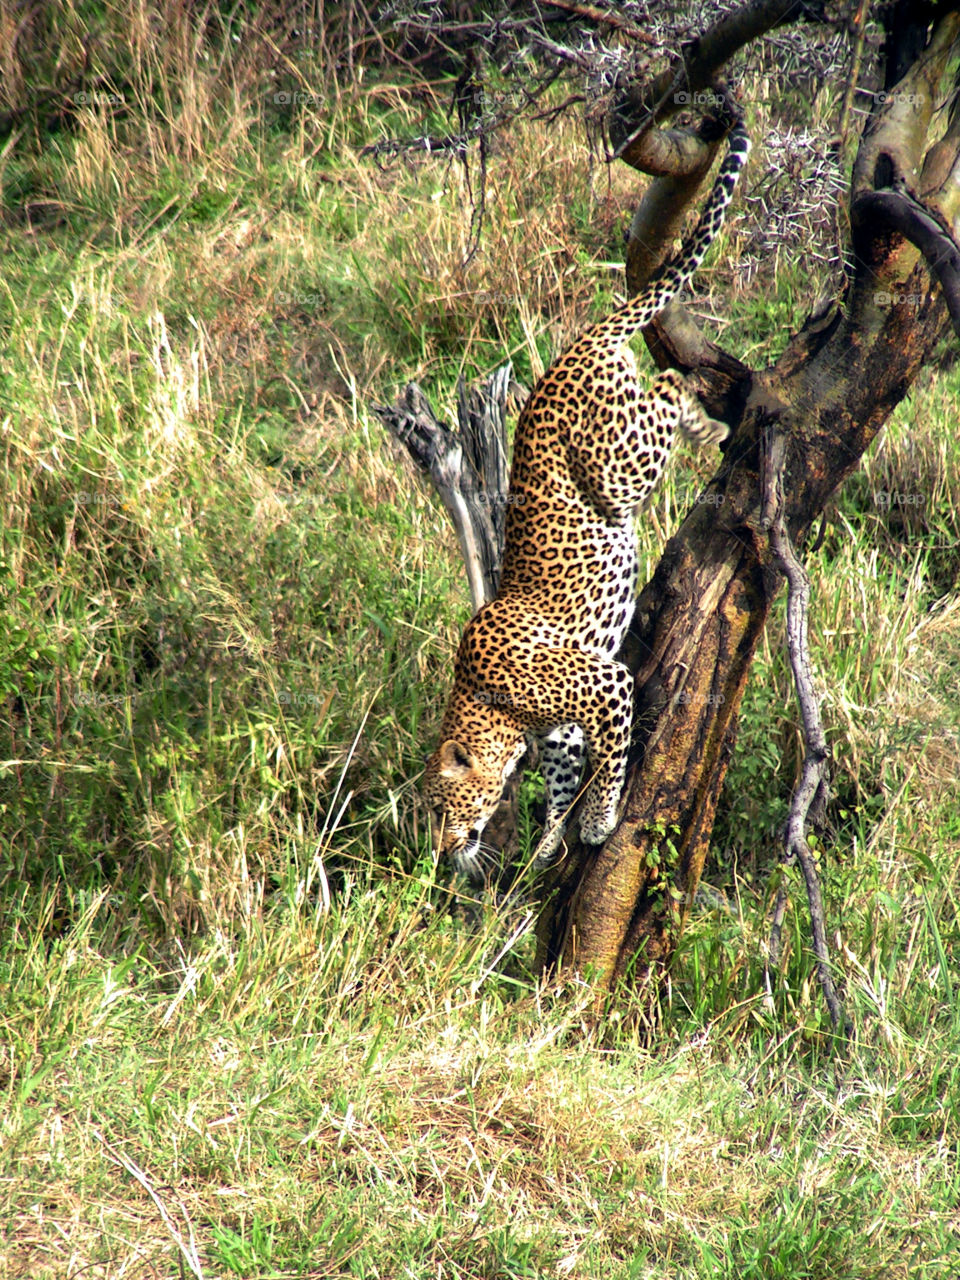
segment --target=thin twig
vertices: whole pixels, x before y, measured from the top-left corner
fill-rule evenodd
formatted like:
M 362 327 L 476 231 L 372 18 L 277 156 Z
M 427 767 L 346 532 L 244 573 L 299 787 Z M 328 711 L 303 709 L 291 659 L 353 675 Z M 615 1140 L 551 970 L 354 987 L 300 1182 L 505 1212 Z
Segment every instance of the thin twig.
M 845 89 L 837 132 L 840 140 L 838 151 L 842 159 L 847 140 L 854 96 L 860 76 L 864 46 L 867 14 L 869 10 L 870 0 L 860 0 L 849 23 L 854 36 L 851 64 Z
M 784 863 L 800 862 L 807 892 L 818 975 L 835 1033 L 843 1035 L 845 1027 L 844 1013 L 831 975 L 821 890 L 816 865 L 807 841 L 806 828 L 811 809 L 822 815 L 829 789 L 828 750 L 812 676 L 808 642 L 809 579 L 797 558 L 784 522 L 783 486 L 786 452 L 786 438 L 779 434 L 766 441 L 762 526 L 768 530 L 771 550 L 787 582 L 787 646 L 803 725 L 804 755 L 800 779 L 793 793 L 784 832 Z M 768 953 L 771 965 L 775 961 L 786 896 L 780 889 Z M 770 992 L 769 969 L 766 982 Z
M 546 7 L 560 9 L 569 13 L 612 28 L 643 44 L 652 45 L 657 43 L 656 38 L 648 32 L 610 11 L 591 5 L 576 3 L 571 0 L 545 0 Z
M 467 129 L 442 135 L 426 134 L 408 138 L 387 138 L 363 147 L 360 152 L 361 158 L 371 154 L 376 160 L 383 156 L 393 156 L 420 151 L 430 154 L 450 152 L 461 157 L 468 146 L 478 139 L 488 140 L 491 134 L 511 123 L 546 93 L 560 75 L 559 69 L 550 68 L 536 81 L 532 89 L 522 84 L 519 89 L 523 101 L 515 105 L 508 100 L 498 101 Z

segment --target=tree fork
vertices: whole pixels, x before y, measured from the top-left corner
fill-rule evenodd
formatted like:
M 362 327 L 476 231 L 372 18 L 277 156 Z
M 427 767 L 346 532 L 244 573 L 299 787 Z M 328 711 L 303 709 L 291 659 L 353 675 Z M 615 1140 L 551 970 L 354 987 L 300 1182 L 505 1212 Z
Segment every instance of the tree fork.
M 689 313 L 672 304 L 644 334 L 656 362 L 691 370 L 709 413 L 736 425 L 718 473 L 666 549 L 653 580 L 644 588 L 622 657 L 635 675 L 635 733 L 638 758 L 628 776 L 621 824 L 602 850 L 578 844 L 575 814 L 563 860 L 545 877 L 537 946 L 540 965 L 590 977 L 601 1000 L 620 979 L 658 969 L 668 961 L 699 883 L 749 667 L 782 578 L 769 522 L 764 521 L 763 440 L 784 440 L 783 535 L 802 560 L 802 540 L 832 494 L 858 462 L 951 327 L 944 298 L 960 331 L 960 95 L 938 105 L 944 73 L 960 46 L 960 18 L 955 7 L 897 0 L 883 18 L 888 34 L 884 103 L 878 103 L 860 139 L 848 204 L 854 266 L 840 305 L 821 306 L 793 336 L 773 368 L 755 373 L 703 337 Z M 656 178 L 635 218 L 628 253 L 628 284 L 637 289 L 664 254 L 686 208 L 692 208 L 717 142 L 711 126 L 681 131 L 661 127 L 681 108 L 679 91 L 719 90 L 716 78 L 732 54 L 774 27 L 825 16 L 819 0 L 797 6 L 784 0 L 751 0 L 722 16 L 661 73 L 628 88 L 607 122 L 616 156 Z M 484 512 L 477 510 L 460 530 L 461 541 L 490 541 Z M 539 34 L 533 44 L 562 64 L 579 65 L 580 56 Z M 423 455 L 441 492 L 449 480 L 429 446 Z M 455 522 L 464 512 L 462 477 L 447 505 Z M 490 592 L 490 572 L 471 577 L 475 602 Z
M 854 172 L 850 206 L 857 266 L 844 305 L 815 315 L 793 338 L 773 369 L 740 379 L 745 395 L 728 397 L 743 408 L 719 472 L 666 549 L 657 571 L 638 599 L 632 636 L 621 655 L 636 676 L 635 724 L 644 760 L 629 775 L 620 825 L 600 851 L 571 839 L 565 858 L 546 878 L 538 930 L 538 964 L 590 981 L 600 1003 L 625 976 L 641 981 L 667 963 L 697 889 L 751 660 L 783 577 L 769 522 L 764 520 L 763 441 L 775 436 L 784 440 L 782 534 L 798 547 L 831 495 L 853 469 L 951 327 L 945 296 L 957 317 L 958 261 L 955 238 L 960 211 L 960 105 L 954 96 L 945 135 L 924 154 L 939 81 L 960 40 L 960 17 L 945 13 L 928 44 L 898 81 L 895 94 L 864 131 Z M 636 91 L 633 99 L 649 110 L 660 85 Z M 663 866 L 663 846 L 676 850 L 675 866 Z

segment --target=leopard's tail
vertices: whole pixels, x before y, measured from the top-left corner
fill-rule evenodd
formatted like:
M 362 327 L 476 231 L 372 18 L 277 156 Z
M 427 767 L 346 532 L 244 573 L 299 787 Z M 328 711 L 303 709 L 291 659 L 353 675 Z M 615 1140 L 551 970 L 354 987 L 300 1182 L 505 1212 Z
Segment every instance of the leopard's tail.
M 629 340 L 638 330 L 651 322 L 682 290 L 700 266 L 710 246 L 722 227 L 726 212 L 750 152 L 750 141 L 742 122 L 738 121 L 730 131 L 728 152 L 719 170 L 710 195 L 692 234 L 684 243 L 676 257 L 647 287 L 604 319 L 587 329 L 575 345 L 617 347 Z

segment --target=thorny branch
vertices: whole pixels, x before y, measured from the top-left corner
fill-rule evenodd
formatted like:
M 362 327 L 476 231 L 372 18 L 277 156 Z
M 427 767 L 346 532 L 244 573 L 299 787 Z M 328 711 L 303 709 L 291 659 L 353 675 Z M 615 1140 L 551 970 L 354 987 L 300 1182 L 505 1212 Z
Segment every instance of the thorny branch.
M 468 55 L 466 68 L 455 86 L 453 105 L 459 117 L 460 131 L 442 135 L 425 134 L 411 139 L 389 138 L 363 148 L 361 155 L 371 155 L 376 159 L 419 151 L 432 154 L 451 153 L 462 166 L 472 205 L 471 226 L 462 266 L 467 267 L 479 249 L 486 206 L 488 153 L 491 135 L 511 122 L 535 104 L 560 76 L 560 66 L 550 68 L 531 85 L 522 84 L 513 99 L 501 96 L 491 101 L 484 88 L 479 55 L 474 48 Z M 469 165 L 470 144 L 476 144 L 479 155 L 476 180 L 472 182 Z M 542 114 L 549 119 L 571 105 L 569 97 L 565 103 Z
M 560 9 L 573 15 L 580 17 L 621 32 L 637 42 L 652 45 L 656 43 L 656 38 L 649 32 L 618 15 L 613 11 L 586 4 L 577 3 L 573 0 L 547 0 L 547 7 Z
M 452 59 L 473 70 L 460 78 L 452 106 L 459 106 L 465 80 L 472 86 L 472 112 L 448 132 L 425 129 L 412 136 L 384 138 L 363 150 L 382 164 L 400 156 L 443 154 L 463 166 L 472 209 L 464 267 L 478 251 L 486 198 L 485 154 L 494 135 L 519 117 L 552 120 L 579 104 L 588 139 L 605 149 L 608 163 L 618 158 L 653 176 L 679 177 L 704 163 L 703 147 L 690 129 L 689 116 L 712 104 L 715 75 L 734 54 L 743 61 L 734 68 L 736 79 L 752 70 L 762 83 L 774 70 L 782 87 L 814 95 L 849 78 L 851 33 L 816 0 L 758 0 L 724 9 L 711 27 L 691 41 L 700 19 L 689 4 L 634 3 L 621 10 L 589 0 L 568 0 L 531 6 L 521 19 L 509 3 L 473 21 L 455 22 L 440 5 L 397 0 L 378 11 L 383 34 L 390 31 L 402 41 L 443 53 L 447 67 Z M 780 96 L 752 101 L 768 159 L 767 174 L 752 179 L 749 206 L 756 216 L 740 256 L 748 277 L 785 251 L 802 244 L 804 255 L 820 257 L 838 273 L 842 265 L 839 205 L 844 182 L 842 159 L 833 141 L 819 141 L 782 114 Z M 865 80 L 876 81 L 874 38 L 860 51 Z M 559 81 L 574 88 L 559 105 L 541 99 Z M 479 163 L 468 171 L 468 153 L 479 152 Z M 679 128 L 665 129 L 666 121 L 681 114 Z M 637 288 L 636 272 L 630 270 L 627 283 Z M 765 33 L 769 47 L 754 38 Z
M 818 975 L 835 1033 L 845 1034 L 844 1012 L 831 975 L 822 898 L 816 864 L 807 842 L 806 829 L 810 815 L 822 818 L 829 792 L 829 754 L 812 677 L 808 641 L 809 579 L 797 558 L 784 522 L 783 486 L 786 450 L 785 436 L 771 433 L 765 442 L 761 527 L 768 532 L 772 553 L 787 582 L 787 638 L 788 652 L 803 723 L 804 753 L 801 776 L 793 794 L 784 831 L 783 863 L 800 862 L 806 886 Z M 778 962 L 780 931 L 786 904 L 786 890 L 781 886 L 776 902 L 765 976 L 768 995 L 772 994 L 772 970 Z

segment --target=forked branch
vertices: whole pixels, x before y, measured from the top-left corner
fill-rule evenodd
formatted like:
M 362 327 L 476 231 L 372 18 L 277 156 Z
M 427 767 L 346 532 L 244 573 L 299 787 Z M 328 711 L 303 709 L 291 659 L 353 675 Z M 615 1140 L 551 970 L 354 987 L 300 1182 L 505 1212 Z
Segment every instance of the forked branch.
M 784 830 L 783 862 L 800 862 L 806 886 L 818 975 L 835 1033 L 843 1035 L 845 1028 L 843 1011 L 831 974 L 822 897 L 816 864 L 807 841 L 807 823 L 811 815 L 822 818 L 829 792 L 829 754 L 813 682 L 808 642 L 809 580 L 796 555 L 784 521 L 783 487 L 786 451 L 785 436 L 770 430 L 765 441 L 761 528 L 769 533 L 770 547 L 787 584 L 787 645 L 803 726 L 804 755 L 800 779 L 794 790 Z M 778 963 L 779 935 L 786 897 L 784 888 L 779 889 L 768 953 L 767 988 L 771 988 L 770 970 Z
M 508 482 L 506 414 L 512 383 L 512 365 L 508 362 L 492 373 L 479 387 L 466 388 L 462 380 L 458 389 L 458 428 L 454 430 L 439 421 L 419 385 L 410 383 L 393 406 L 374 406 L 373 412 L 408 452 L 419 472 L 429 477 L 440 496 L 457 533 L 466 570 L 474 610 L 495 596 L 499 580 L 504 534 L 506 493 Z
M 922 204 L 907 191 L 887 189 L 862 194 L 854 202 L 852 216 L 853 224 L 870 226 L 875 234 L 878 228 L 885 227 L 898 232 L 913 244 L 923 256 L 930 270 L 939 280 L 955 332 L 960 336 L 960 249 L 953 237 Z

